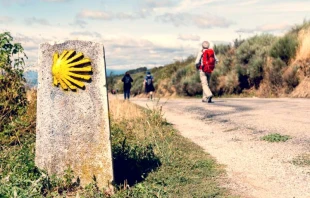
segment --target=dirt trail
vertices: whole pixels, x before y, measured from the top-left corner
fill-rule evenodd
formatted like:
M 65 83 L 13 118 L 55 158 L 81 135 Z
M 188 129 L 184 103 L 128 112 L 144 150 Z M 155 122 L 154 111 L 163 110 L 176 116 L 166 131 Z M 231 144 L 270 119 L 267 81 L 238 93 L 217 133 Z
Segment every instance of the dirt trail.
M 216 99 L 213 104 L 202 103 L 200 99 L 161 99 L 159 105 L 163 105 L 164 115 L 168 122 L 174 124 L 175 128 L 179 130 L 182 135 L 190 139 L 216 158 L 219 163 L 226 165 L 226 169 L 228 176 L 227 182 L 223 185 L 242 197 L 271 198 L 310 198 L 310 166 L 298 166 L 293 164 L 292 160 L 301 155 L 310 153 L 310 99 L 260 99 L 254 98 L 252 99 Z M 279 133 L 283 135 L 289 135 L 293 138 L 286 142 L 276 143 L 271 143 L 260 140 L 260 137 L 270 133 Z M 145 107 L 147 105 L 150 107 L 157 103 L 142 99 L 134 98 L 130 100 L 137 104 Z

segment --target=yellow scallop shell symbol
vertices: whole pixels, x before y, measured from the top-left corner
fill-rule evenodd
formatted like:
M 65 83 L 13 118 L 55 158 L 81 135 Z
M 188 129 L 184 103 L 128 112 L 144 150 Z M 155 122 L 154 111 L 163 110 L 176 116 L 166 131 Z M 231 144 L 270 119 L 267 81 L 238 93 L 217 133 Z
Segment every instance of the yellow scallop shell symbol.
M 79 53 L 74 54 L 75 50 L 64 50 L 60 56 L 57 52 L 54 53 L 53 60 L 52 72 L 53 78 L 53 84 L 57 87 L 59 83 L 63 89 L 67 91 L 68 87 L 72 90 L 76 90 L 77 89 L 76 85 L 80 87 L 80 88 L 84 88 L 85 86 L 83 82 L 79 79 L 88 80 L 92 77 L 88 73 L 92 71 L 91 65 L 90 67 L 91 61 L 89 58 L 84 58 L 83 53 L 79 52 Z

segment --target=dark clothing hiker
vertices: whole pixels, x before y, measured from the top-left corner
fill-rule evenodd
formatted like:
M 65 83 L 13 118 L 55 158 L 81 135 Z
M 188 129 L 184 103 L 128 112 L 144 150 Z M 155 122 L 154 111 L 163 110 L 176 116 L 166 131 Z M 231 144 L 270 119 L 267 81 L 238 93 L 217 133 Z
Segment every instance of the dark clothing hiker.
M 126 73 L 122 79 L 122 81 L 124 84 L 123 89 L 124 87 L 124 98 L 126 101 L 126 97 L 128 99 L 130 98 L 130 94 L 131 84 L 133 81 L 133 80 L 128 72 L 126 72 Z

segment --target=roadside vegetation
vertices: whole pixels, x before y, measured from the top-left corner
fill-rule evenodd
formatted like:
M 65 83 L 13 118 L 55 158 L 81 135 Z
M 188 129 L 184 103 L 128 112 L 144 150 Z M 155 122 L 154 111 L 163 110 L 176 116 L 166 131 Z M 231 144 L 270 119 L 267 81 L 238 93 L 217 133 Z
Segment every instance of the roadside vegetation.
M 261 140 L 262 140 L 270 142 L 285 142 L 290 139 L 291 139 L 291 137 L 287 135 L 282 135 L 278 133 L 273 133 L 262 137 Z
M 284 96 L 295 97 L 310 97 L 310 38 L 310 21 L 304 21 L 301 25 L 296 25 L 284 35 L 279 37 L 269 34 L 262 34 L 254 36 L 244 40 L 240 39 L 234 40 L 233 45 L 214 45 L 214 49 L 219 61 L 212 75 L 210 86 L 215 96 L 239 96 L 278 97 Z M 161 67 L 157 67 L 150 69 L 155 79 L 155 87 L 158 96 L 198 96 L 202 94 L 202 90 L 198 73 L 194 65 L 195 57 L 190 55 L 187 59 L 180 61 L 176 61 Z M 134 72 L 133 76 L 134 80 L 132 91 L 135 95 L 143 92 L 143 87 L 142 82 L 146 72 Z M 119 76 L 112 76 L 115 81 L 111 86 L 118 90 L 122 91 L 122 85 Z
M 0 133 L 0 197 L 86 197 L 206 197 L 232 197 L 226 189 L 219 187 L 219 178 L 225 175 L 221 166 L 216 163 L 214 159 L 201 148 L 178 134 L 168 122 L 164 121 L 160 105 L 153 109 L 142 109 L 130 103 L 115 98 L 110 100 L 110 109 L 112 141 L 112 146 L 115 181 L 113 185 L 115 193 L 112 195 L 108 189 L 99 189 L 95 180 L 82 189 L 69 166 L 62 178 L 57 177 L 37 168 L 34 164 L 36 112 L 36 90 L 28 91 L 28 101 L 26 95 L 25 80 L 23 76 L 23 60 L 26 56 L 21 45 L 14 42 L 9 33 L 0 34 L 0 67 L 1 71 L 0 80 L 0 114 L 1 118 Z

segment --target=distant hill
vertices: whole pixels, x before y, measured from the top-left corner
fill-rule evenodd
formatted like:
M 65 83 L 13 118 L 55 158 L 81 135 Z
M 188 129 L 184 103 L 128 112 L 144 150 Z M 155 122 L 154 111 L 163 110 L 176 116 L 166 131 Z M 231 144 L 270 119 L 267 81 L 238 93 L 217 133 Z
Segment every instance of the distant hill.
M 111 74 L 115 75 L 119 75 L 123 74 L 128 70 L 123 69 L 121 70 L 107 69 L 106 70 L 107 77 L 108 76 L 112 75 Z
M 24 76 L 26 79 L 27 84 L 32 88 L 32 87 L 36 87 L 38 83 L 38 73 L 35 71 L 31 71 L 31 70 L 26 72 L 25 71 Z
M 121 75 L 121 76 L 125 74 L 125 72 L 130 72 L 128 73 L 133 74 L 143 72 L 145 73 L 148 69 L 146 68 L 148 67 L 139 67 L 139 68 L 128 70 L 115 70 L 107 69 L 107 76 L 109 77 L 111 74 L 112 72 L 113 76 L 117 76 Z

